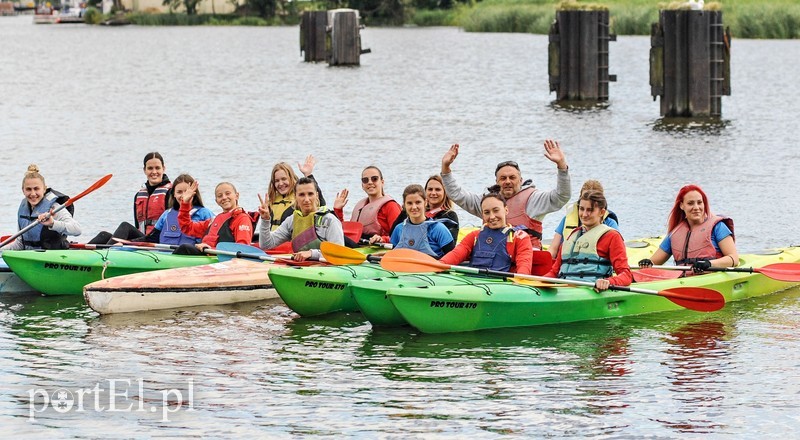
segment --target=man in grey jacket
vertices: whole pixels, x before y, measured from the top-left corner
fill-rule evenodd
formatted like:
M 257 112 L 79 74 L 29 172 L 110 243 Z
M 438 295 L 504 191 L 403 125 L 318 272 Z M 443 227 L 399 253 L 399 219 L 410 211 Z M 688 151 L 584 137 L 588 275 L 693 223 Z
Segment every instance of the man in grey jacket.
M 545 157 L 557 165 L 557 188 L 547 191 L 539 190 L 532 184 L 523 183 L 519 166 L 515 161 L 508 161 L 498 164 L 495 173 L 497 186 L 490 188 L 491 192 L 499 192 L 506 200 L 508 211 L 507 221 L 514 227 L 522 226 L 530 236 L 534 249 L 541 249 L 542 227 L 542 220 L 547 213 L 558 211 L 567 203 L 570 197 L 570 180 L 566 158 L 557 141 L 548 139 L 544 141 Z M 462 188 L 456 181 L 451 172 L 451 165 L 455 160 L 459 152 L 459 145 L 454 143 L 442 158 L 441 175 L 447 195 L 455 203 L 466 211 L 481 218 L 480 202 L 482 195 L 470 192 Z

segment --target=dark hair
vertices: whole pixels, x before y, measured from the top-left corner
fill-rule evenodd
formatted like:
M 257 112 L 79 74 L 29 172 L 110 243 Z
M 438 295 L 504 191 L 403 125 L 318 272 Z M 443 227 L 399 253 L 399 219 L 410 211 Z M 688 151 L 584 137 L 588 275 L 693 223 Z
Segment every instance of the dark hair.
M 607 202 L 605 197 L 603 193 L 599 191 L 595 190 L 590 190 L 582 193 L 579 200 L 583 200 L 590 201 L 593 208 L 598 207 L 602 209 L 607 209 Z
M 157 152 L 151 152 L 146 154 L 143 160 L 143 166 L 146 167 L 147 162 L 150 160 L 154 159 L 158 159 L 161 163 L 162 167 L 164 167 L 164 160 L 161 154 Z
M 421 185 L 417 184 L 411 184 L 406 187 L 403 192 L 402 196 L 403 204 L 404 204 L 407 196 L 414 194 L 419 194 L 425 202 L 426 198 L 425 191 Z
M 196 180 L 190 175 L 185 173 L 179 175 L 173 182 L 172 189 L 169 193 L 168 197 L 170 198 L 168 205 L 174 209 L 179 210 L 180 208 L 180 202 L 174 194 L 174 190 L 177 185 L 181 183 L 185 183 L 190 185 Z M 192 206 L 204 207 L 204 205 L 198 188 L 193 198 L 192 202 Z
M 497 192 L 489 192 L 491 193 L 484 194 L 480 201 L 480 205 L 482 205 L 483 201 L 490 198 L 494 198 L 501 201 L 503 204 L 503 206 L 506 206 L 506 201 L 505 197 L 501 194 Z
M 442 187 L 444 196 L 442 205 L 443 209 L 447 211 L 452 210 L 452 202 L 450 199 L 444 186 L 443 180 L 440 175 L 436 174 L 429 177 L 425 185 L 426 191 L 428 185 L 431 180 L 437 181 Z
M 295 191 L 298 186 L 306 184 L 310 184 L 314 185 L 316 192 L 316 184 L 315 180 L 309 177 L 304 177 L 297 179 L 295 186 Z
M 495 171 L 495 175 L 498 175 L 497 174 L 501 168 L 508 166 L 515 168 L 519 171 L 521 171 L 517 162 L 513 161 L 505 161 L 498 164 Z

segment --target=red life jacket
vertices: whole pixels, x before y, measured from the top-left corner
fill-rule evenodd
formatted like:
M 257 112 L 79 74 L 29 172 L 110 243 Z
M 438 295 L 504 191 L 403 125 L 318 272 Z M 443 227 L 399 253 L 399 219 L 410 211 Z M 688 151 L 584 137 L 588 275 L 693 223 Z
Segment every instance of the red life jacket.
M 510 198 L 505 201 L 508 209 L 507 222 L 515 227 L 522 225 L 530 237 L 534 250 L 543 248 L 541 242 L 543 228 L 541 221 L 531 218 L 526 211 L 527 202 L 536 189 L 531 186 L 522 190 Z
M 389 235 L 390 231 L 384 231 L 378 221 L 378 213 L 381 207 L 394 199 L 386 194 L 375 201 L 370 203 L 368 198 L 364 198 L 357 203 L 351 215 L 351 221 L 362 223 L 363 227 L 362 235 L 369 237 L 376 235 Z
M 723 257 L 722 253 L 716 250 L 713 244 L 713 230 L 718 222 L 723 221 L 733 233 L 733 222 L 730 218 L 718 216 L 711 216 L 704 221 L 701 225 L 691 229 L 687 221 L 683 221 L 670 232 L 671 249 L 676 265 L 691 264 L 696 260 L 706 258 L 711 259 Z
M 215 247 L 220 242 L 236 242 L 236 239 L 230 225 L 233 219 L 241 215 L 247 216 L 249 219 L 249 215 L 242 208 L 238 208 L 228 212 L 224 212 L 216 216 L 211 222 L 205 236 L 202 241 L 210 246 Z
M 156 188 L 152 194 L 148 194 L 147 187 L 143 186 L 136 194 L 134 204 L 136 221 L 141 232 L 146 235 L 152 230 L 156 222 L 166 209 L 166 198 L 173 184 L 169 182 Z

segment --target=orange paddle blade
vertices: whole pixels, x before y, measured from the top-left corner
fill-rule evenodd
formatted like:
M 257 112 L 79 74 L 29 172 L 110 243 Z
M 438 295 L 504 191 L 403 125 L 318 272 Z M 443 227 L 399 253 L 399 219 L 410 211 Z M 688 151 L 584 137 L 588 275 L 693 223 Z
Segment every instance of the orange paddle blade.
M 721 293 L 711 289 L 699 287 L 676 287 L 659 291 L 658 295 L 666 298 L 674 303 L 691 310 L 706 312 L 710 312 L 719 310 L 725 306 L 725 299 Z
M 758 268 L 754 268 L 753 272 L 760 273 L 772 279 L 790 282 L 800 282 L 800 263 L 774 263 Z
M 72 204 L 86 195 L 92 192 L 106 184 L 112 177 L 112 174 L 108 174 L 98 180 L 85 190 L 77 195 L 67 200 L 64 204 L 64 206 L 68 206 Z
M 381 266 L 385 269 L 397 272 L 432 272 L 445 271 L 450 269 L 451 265 L 445 264 L 426 254 L 412 249 L 394 249 L 387 252 L 381 260 Z
M 320 249 L 326 261 L 332 264 L 337 265 L 360 264 L 367 260 L 367 256 L 353 249 L 330 242 L 325 241 L 320 244 Z

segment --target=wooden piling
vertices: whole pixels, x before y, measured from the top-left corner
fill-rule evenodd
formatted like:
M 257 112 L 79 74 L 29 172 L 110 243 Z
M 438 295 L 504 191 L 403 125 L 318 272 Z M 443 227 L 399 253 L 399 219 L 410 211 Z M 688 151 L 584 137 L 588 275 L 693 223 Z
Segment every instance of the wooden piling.
M 358 11 L 353 9 L 337 9 L 328 11 L 328 22 L 330 25 L 328 36 L 328 61 L 330 66 L 360 65 L 360 55 L 363 53 L 369 53 L 370 49 L 362 50 L 361 44 L 360 31 L 362 27 L 359 21 L 360 20 Z
M 301 16 L 300 31 L 300 49 L 304 57 L 304 62 L 318 62 L 327 60 L 326 42 L 326 37 L 328 13 L 325 11 L 304 11 Z
M 556 12 L 556 19 L 551 27 L 549 35 L 549 75 L 550 91 L 556 91 L 558 101 L 607 101 L 609 94 L 609 82 L 616 81 L 616 75 L 609 75 L 609 41 L 616 41 L 616 35 L 609 33 L 609 10 L 561 10 Z
M 662 10 L 659 14 L 659 22 L 652 25 L 651 30 L 650 72 L 651 95 L 655 98 L 661 96 L 661 117 L 721 117 L 721 96 L 730 95 L 730 30 L 723 30 L 722 11 L 696 10 Z

